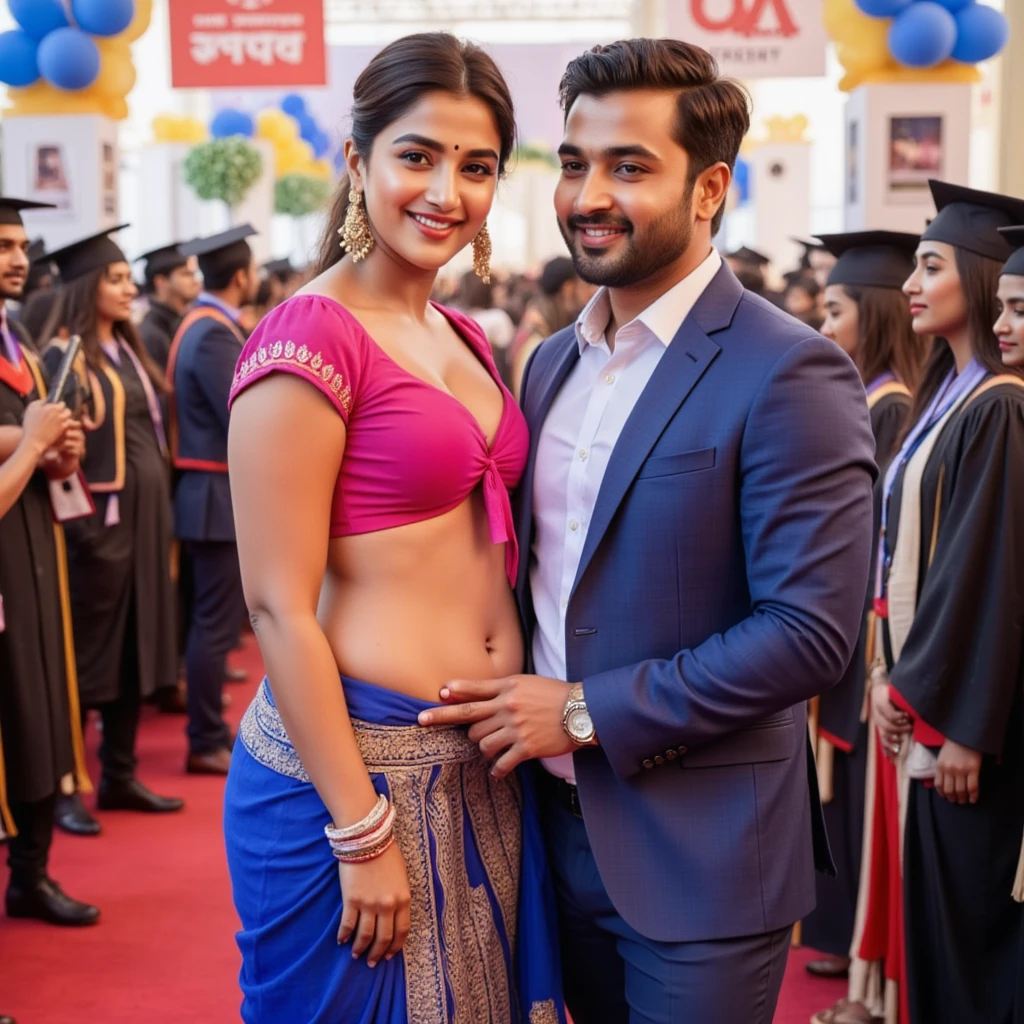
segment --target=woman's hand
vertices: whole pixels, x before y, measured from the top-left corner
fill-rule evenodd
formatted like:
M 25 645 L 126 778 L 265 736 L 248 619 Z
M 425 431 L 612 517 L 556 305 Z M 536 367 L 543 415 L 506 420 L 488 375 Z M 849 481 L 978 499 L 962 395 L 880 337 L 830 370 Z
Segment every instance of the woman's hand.
M 934 787 L 938 794 L 952 803 L 963 804 L 976 804 L 979 798 L 980 786 L 980 773 L 983 756 L 981 752 L 975 751 L 947 739 L 942 746 L 938 758 Z
M 890 761 L 894 761 L 900 750 L 904 737 L 912 733 L 913 723 L 909 715 L 894 705 L 890 699 L 887 682 L 879 681 L 871 689 L 871 717 L 878 729 L 885 755 Z
M 402 949 L 410 931 L 410 911 L 411 899 L 406 867 L 397 843 L 393 843 L 380 857 L 361 863 L 339 863 L 343 910 L 338 937 L 339 944 L 353 940 L 352 956 L 357 959 L 368 950 L 367 962 L 372 969 L 382 958 L 389 960 Z

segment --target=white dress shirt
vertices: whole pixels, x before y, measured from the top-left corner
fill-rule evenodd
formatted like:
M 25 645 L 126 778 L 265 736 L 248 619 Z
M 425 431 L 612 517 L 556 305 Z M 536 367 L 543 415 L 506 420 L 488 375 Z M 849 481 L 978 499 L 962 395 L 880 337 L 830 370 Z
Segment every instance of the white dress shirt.
M 581 357 L 568 375 L 552 405 L 540 433 L 535 469 L 533 500 L 534 527 L 530 581 L 537 624 L 532 646 L 536 674 L 566 681 L 566 613 L 597 497 L 613 450 L 625 424 L 678 329 L 721 266 L 721 258 L 714 248 L 697 268 L 616 333 L 612 350 L 605 335 L 612 315 L 607 289 L 599 290 L 581 314 L 574 327 Z M 549 772 L 574 783 L 576 778 L 571 753 L 542 761 Z

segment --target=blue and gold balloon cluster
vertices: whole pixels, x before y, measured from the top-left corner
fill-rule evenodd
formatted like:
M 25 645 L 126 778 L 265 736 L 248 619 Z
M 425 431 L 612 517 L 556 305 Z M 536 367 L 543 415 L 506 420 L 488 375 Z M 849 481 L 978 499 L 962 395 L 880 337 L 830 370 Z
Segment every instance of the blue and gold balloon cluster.
M 857 7 L 865 14 L 875 19 L 891 19 L 887 37 L 890 54 L 902 66 L 912 68 L 933 68 L 948 60 L 970 65 L 992 58 L 1002 50 L 1008 40 L 1009 30 L 1007 19 L 1000 11 L 972 0 L 856 0 Z
M 130 47 L 148 28 L 152 12 L 152 0 L 21 0 L 8 0 L 9 10 L 20 28 L 0 34 L 0 81 L 10 86 L 11 114 L 101 113 L 118 120 L 127 117 L 127 96 L 135 86 L 136 74 Z

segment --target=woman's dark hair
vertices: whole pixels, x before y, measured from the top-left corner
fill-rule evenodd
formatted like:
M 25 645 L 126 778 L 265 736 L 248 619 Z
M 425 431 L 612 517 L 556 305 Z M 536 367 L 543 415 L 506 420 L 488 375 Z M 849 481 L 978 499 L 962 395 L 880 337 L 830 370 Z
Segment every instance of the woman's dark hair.
M 64 325 L 64 305 L 62 291 L 58 288 L 48 288 L 32 294 L 22 308 L 19 319 L 33 340 L 37 350 L 42 353 Z
M 99 286 L 109 269 L 105 267 L 94 271 L 63 286 L 61 290 L 64 304 L 64 325 L 72 336 L 79 335 L 82 340 L 82 348 L 87 364 L 97 371 L 102 368 L 101 346 L 98 334 L 97 305 L 97 294 Z M 114 322 L 114 333 L 127 343 L 139 360 L 157 389 L 164 393 L 169 393 L 170 389 L 164 374 L 154 362 L 143 344 L 135 326 L 130 320 Z
M 859 342 L 853 360 L 866 386 L 886 372 L 891 372 L 910 389 L 912 393 L 916 391 L 931 345 L 931 338 L 914 333 L 907 299 L 899 290 L 891 288 L 843 286 L 844 293 L 857 305 Z
M 516 132 L 513 103 L 507 84 L 494 60 L 482 48 L 442 32 L 411 34 L 390 44 L 374 57 L 357 79 L 354 87 L 351 136 L 357 151 L 365 161 L 369 159 L 373 143 L 383 130 L 402 117 L 428 93 L 442 92 L 464 97 L 476 97 L 488 106 L 493 115 L 500 139 L 499 173 L 504 173 L 515 146 Z M 346 176 L 336 193 L 315 263 L 315 274 L 319 275 L 340 261 L 344 254 L 339 243 L 339 233 L 343 226 L 349 203 L 350 183 Z
M 997 301 L 998 282 L 1002 266 L 1000 262 L 954 247 L 956 265 L 968 312 L 968 321 L 973 357 L 991 374 L 1011 373 L 1024 378 L 1024 373 L 1020 369 L 1003 366 L 998 341 L 992 327 L 998 318 Z M 945 338 L 936 338 L 921 384 L 916 393 L 908 424 L 908 430 L 921 417 L 955 363 L 954 356 Z
M 750 96 L 739 83 L 721 77 L 716 59 L 702 48 L 679 40 L 636 38 L 595 47 L 570 63 L 560 83 L 560 103 L 566 118 L 579 95 L 601 96 L 616 92 L 646 90 L 669 90 L 678 92 L 675 139 L 690 158 L 688 186 L 692 189 L 698 176 L 714 164 L 721 162 L 733 170 L 741 143 L 750 126 Z M 724 202 L 711 221 L 712 236 L 718 233 L 724 214 Z

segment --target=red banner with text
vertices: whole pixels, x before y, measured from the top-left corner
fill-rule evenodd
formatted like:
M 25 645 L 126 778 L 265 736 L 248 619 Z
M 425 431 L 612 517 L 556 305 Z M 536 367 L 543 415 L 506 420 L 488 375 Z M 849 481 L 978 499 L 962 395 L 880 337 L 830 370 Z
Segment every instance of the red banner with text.
M 169 3 L 172 68 L 172 86 L 178 88 L 292 87 L 326 85 L 326 54 L 324 0 L 173 0 Z

